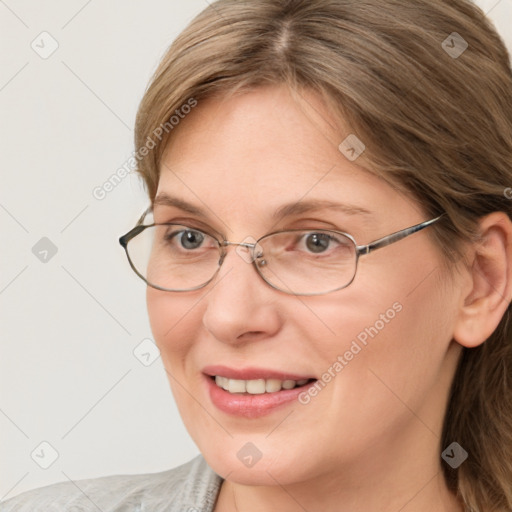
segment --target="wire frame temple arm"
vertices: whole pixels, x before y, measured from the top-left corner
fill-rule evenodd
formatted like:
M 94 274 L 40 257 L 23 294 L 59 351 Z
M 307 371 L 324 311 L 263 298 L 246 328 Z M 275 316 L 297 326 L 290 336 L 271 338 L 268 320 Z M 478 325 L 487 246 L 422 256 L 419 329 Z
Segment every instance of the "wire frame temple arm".
M 126 248 L 128 243 L 131 240 L 140 233 L 150 226 L 142 225 L 138 225 L 133 228 L 126 234 L 119 238 L 119 243 L 120 243 L 122 247 Z
M 442 218 L 445 214 L 444 213 L 435 218 L 413 226 L 396 232 L 374 241 L 367 245 L 361 246 L 357 246 L 356 248 L 359 255 L 364 254 L 368 254 L 373 251 L 399 241 L 409 236 L 430 226 Z
M 140 233 L 145 230 L 148 226 L 142 224 L 147 214 L 151 212 L 152 208 L 151 205 L 141 216 L 137 222 L 134 228 L 133 228 L 126 234 L 119 238 L 119 242 L 122 247 L 126 248 L 128 242 Z

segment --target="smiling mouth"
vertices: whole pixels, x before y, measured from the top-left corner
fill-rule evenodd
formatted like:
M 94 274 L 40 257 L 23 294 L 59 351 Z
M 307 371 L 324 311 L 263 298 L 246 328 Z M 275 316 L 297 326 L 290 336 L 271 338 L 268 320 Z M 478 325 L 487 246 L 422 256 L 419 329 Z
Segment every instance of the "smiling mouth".
M 231 379 L 221 376 L 212 376 L 210 377 L 218 387 L 232 394 L 243 394 L 258 395 L 270 393 L 275 393 L 284 390 L 290 390 L 299 387 L 307 386 L 309 384 L 315 381 L 316 379 L 287 380 L 271 379 L 259 379 L 247 380 Z

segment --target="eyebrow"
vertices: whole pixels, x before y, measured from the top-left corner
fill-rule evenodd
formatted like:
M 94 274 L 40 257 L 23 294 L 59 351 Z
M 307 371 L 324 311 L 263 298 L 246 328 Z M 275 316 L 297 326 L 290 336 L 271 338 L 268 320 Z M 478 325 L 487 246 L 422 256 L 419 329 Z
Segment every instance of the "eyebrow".
M 160 193 L 155 199 L 152 206 L 158 205 L 163 206 L 175 207 L 193 215 L 196 215 L 206 217 L 205 211 L 204 210 L 189 203 L 176 197 L 170 196 L 164 193 Z
M 272 216 L 274 220 L 280 220 L 286 217 L 302 214 L 325 209 L 337 210 L 349 215 L 354 215 L 373 216 L 372 212 L 359 206 L 341 203 L 325 200 L 310 200 L 308 201 L 300 201 L 284 205 L 280 207 L 274 212 Z M 171 196 L 165 193 L 161 193 L 154 199 L 154 205 L 174 207 L 191 214 L 201 216 L 206 218 L 207 216 L 204 210 L 176 197 Z
M 347 204 L 324 200 L 311 200 L 307 201 L 301 201 L 285 205 L 277 209 L 272 216 L 276 219 L 281 219 L 289 216 L 302 214 L 324 209 L 328 209 L 340 211 L 348 215 L 356 215 L 373 216 L 372 212 L 364 208 L 354 205 Z

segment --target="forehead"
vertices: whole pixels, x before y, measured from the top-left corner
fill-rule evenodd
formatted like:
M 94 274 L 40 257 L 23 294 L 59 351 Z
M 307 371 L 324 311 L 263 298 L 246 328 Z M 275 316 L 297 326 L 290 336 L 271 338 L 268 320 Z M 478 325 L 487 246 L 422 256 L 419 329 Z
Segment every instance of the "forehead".
M 232 180 L 238 177 L 258 179 L 261 174 L 275 174 L 285 166 L 293 165 L 298 176 L 321 174 L 342 161 L 343 157 L 338 149 L 340 135 L 333 129 L 334 121 L 314 93 L 304 93 L 300 98 L 293 98 L 285 86 L 262 87 L 233 97 L 211 98 L 202 102 L 187 116 L 173 133 L 164 156 L 164 162 L 173 167 L 181 167 L 183 163 L 192 167 L 208 165 L 209 170 L 224 171 Z M 243 172 L 251 168 L 259 172 Z
M 183 120 L 173 134 L 162 161 L 158 193 L 178 197 L 195 204 L 201 203 L 219 214 L 240 216 L 257 214 L 262 210 L 276 210 L 288 203 L 308 201 L 326 201 L 344 203 L 369 210 L 383 208 L 398 195 L 389 185 L 367 171 L 356 162 L 350 162 L 338 148 L 347 132 L 334 126 L 334 121 L 320 99 L 312 93 L 306 94 L 298 102 L 285 87 L 276 86 L 258 89 L 235 97 L 210 99 L 202 103 Z

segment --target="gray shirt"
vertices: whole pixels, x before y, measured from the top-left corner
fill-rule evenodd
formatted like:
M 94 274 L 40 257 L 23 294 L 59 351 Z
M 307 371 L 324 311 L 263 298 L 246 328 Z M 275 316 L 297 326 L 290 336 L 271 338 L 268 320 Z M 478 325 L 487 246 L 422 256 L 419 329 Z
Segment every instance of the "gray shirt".
M 203 457 L 200 455 L 183 465 L 161 473 L 114 476 L 60 483 L 23 493 L 0 504 L 0 512 L 208 512 L 212 512 L 222 483 L 222 478 L 209 467 Z

